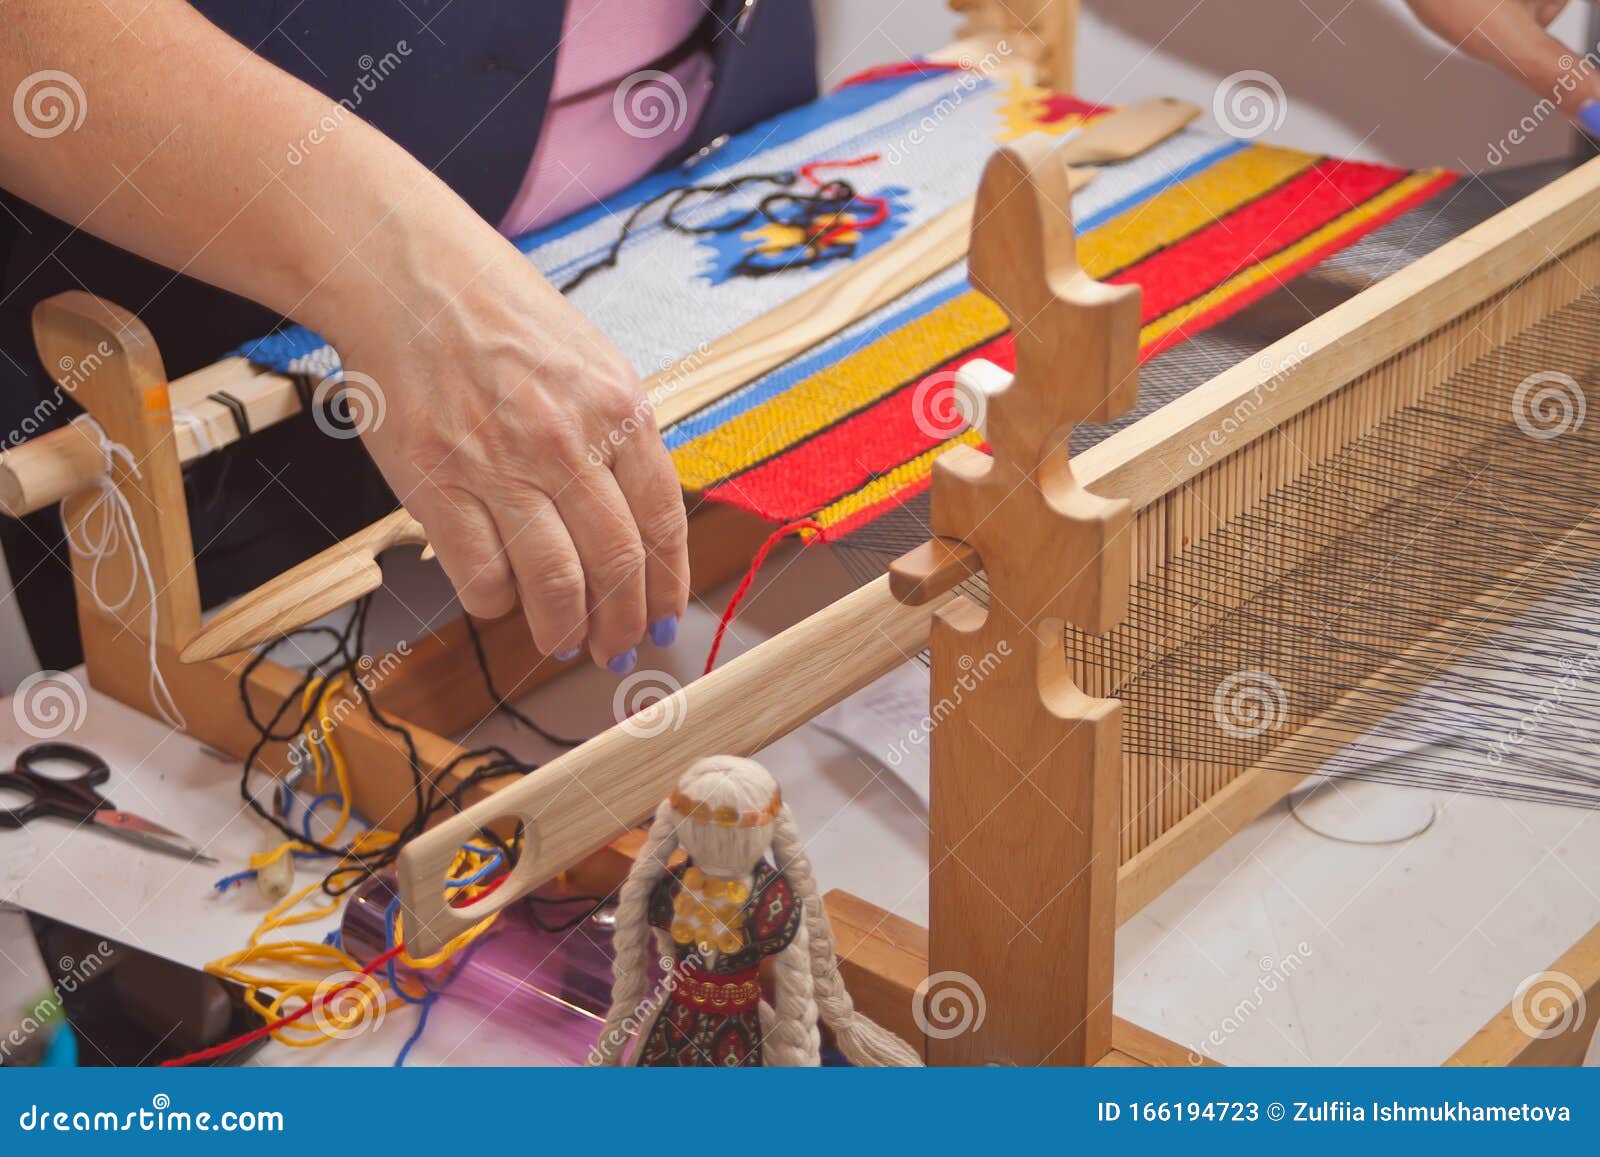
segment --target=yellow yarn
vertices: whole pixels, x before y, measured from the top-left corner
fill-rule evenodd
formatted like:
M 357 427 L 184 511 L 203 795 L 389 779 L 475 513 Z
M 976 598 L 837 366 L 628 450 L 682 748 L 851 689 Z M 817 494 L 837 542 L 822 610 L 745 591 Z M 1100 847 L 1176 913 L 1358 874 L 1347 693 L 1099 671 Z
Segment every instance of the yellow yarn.
M 251 935 L 247 947 L 205 965 L 206 972 L 242 986 L 248 1006 L 267 1021 L 278 1020 L 336 988 L 356 980 L 363 964 L 341 948 L 315 941 L 289 939 L 269 941 L 265 938 L 279 930 L 323 919 L 339 909 L 341 897 L 297 912 L 302 903 L 322 888 L 320 882 L 301 889 L 274 905 Z M 343 991 L 339 1000 L 308 1017 L 274 1029 L 271 1037 L 290 1047 L 313 1047 L 334 1039 L 405 1002 L 382 977 L 369 974 Z M 323 842 L 331 844 L 344 832 L 352 813 L 347 761 L 334 736 L 335 724 L 328 707 L 345 685 L 345 675 L 331 680 L 312 680 L 303 692 L 302 711 L 317 701 L 316 717 L 307 720 L 303 737 L 312 756 L 318 795 L 331 766 L 341 804 L 339 815 Z M 402 951 L 396 959 L 411 969 L 432 969 L 447 962 L 489 928 L 495 917 L 489 917 L 455 938 L 433 955 L 417 958 Z M 347 860 L 390 846 L 399 838 L 394 832 L 373 828 L 355 835 L 348 845 Z M 490 863 L 494 854 L 466 847 L 459 849 L 448 876 L 452 879 L 472 878 Z M 316 851 L 301 841 L 287 840 L 276 848 L 250 857 L 251 868 L 259 869 L 296 852 Z M 474 883 L 458 890 L 470 899 L 483 894 L 491 886 Z M 400 920 L 396 918 L 396 941 L 403 943 Z

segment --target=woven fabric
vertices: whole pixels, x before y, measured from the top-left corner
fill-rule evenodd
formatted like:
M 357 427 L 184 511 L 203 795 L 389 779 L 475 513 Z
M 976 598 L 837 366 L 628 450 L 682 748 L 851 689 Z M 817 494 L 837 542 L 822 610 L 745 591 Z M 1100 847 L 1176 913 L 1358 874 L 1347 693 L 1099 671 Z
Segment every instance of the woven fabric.
M 797 358 L 680 421 L 664 433 L 684 488 L 780 523 L 811 517 L 835 540 L 926 489 L 933 459 L 953 440 L 982 444 L 976 432 L 949 423 L 953 369 L 975 356 L 1012 368 L 1013 353 L 1002 311 L 966 285 L 964 266 L 956 266 Z M 1225 318 L 1447 186 L 1454 174 L 1355 163 L 1188 129 L 1127 163 L 1109 165 L 1072 199 L 1080 262 L 1097 279 L 1143 287 L 1142 358 L 1149 358 Z M 553 282 L 560 285 L 607 254 L 630 213 L 673 189 L 754 174 L 793 174 L 809 163 L 872 160 L 829 172 L 889 206 L 887 221 L 858 235 L 850 255 L 860 257 L 971 194 L 996 143 L 1037 131 L 1065 138 L 1104 109 L 970 71 L 893 77 L 850 86 L 739 135 L 694 169 L 656 174 L 606 202 L 517 243 Z M 836 272 L 842 259 L 759 277 L 740 276 L 740 258 L 773 240 L 771 227 L 696 234 L 669 229 L 648 209 L 629 236 L 615 269 L 601 269 L 575 289 L 570 299 L 611 336 L 642 375 L 663 369 Z M 287 372 L 337 365 L 331 350 L 314 335 L 294 328 L 245 348 L 252 362 Z M 726 198 L 707 198 L 676 215 L 681 224 L 704 226 L 743 214 L 773 187 L 757 186 Z
M 1015 355 L 999 308 L 966 287 L 958 270 L 926 288 L 915 303 L 901 302 L 851 328 L 805 359 L 784 367 L 667 432 L 684 486 L 781 524 L 808 517 L 820 525 L 823 539 L 839 539 L 927 489 L 934 458 L 953 440 L 982 444 L 975 431 L 950 427 L 944 416 L 955 412 L 952 371 L 975 357 L 1012 369 Z M 1413 173 L 1256 145 L 1216 158 L 1182 181 L 1098 211 L 1082 205 L 1093 185 L 1075 198 L 1080 262 L 1097 279 L 1143 287 L 1142 361 L 1227 317 L 1452 182 L 1451 173 Z
M 560 286 L 607 254 L 633 210 L 675 189 L 753 174 L 793 175 L 805 164 L 876 157 L 873 164 L 818 172 L 820 178 L 844 177 L 863 195 L 882 197 L 892 206 L 888 221 L 862 235 L 852 254 L 861 257 L 972 194 L 981 167 L 998 139 L 1020 123 L 1017 107 L 1032 100 L 1029 94 L 973 72 L 941 72 L 852 85 L 735 136 L 698 165 L 656 173 L 601 203 L 516 241 L 517 246 L 548 279 Z M 749 230 L 693 235 L 666 229 L 659 207 L 647 210 L 631 232 L 615 269 L 600 270 L 569 293 L 569 299 L 614 341 L 639 373 L 659 371 L 841 269 L 839 260 L 754 279 L 729 274 L 738 256 L 762 244 Z M 332 356 L 323 339 L 301 327 L 292 327 L 239 350 L 257 365 L 287 373 L 299 357 L 323 364 Z M 701 227 L 744 214 L 777 186 L 758 184 L 731 196 L 701 198 L 675 215 L 682 225 Z M 1070 102 L 1048 109 L 1050 131 L 1067 132 L 1096 107 Z

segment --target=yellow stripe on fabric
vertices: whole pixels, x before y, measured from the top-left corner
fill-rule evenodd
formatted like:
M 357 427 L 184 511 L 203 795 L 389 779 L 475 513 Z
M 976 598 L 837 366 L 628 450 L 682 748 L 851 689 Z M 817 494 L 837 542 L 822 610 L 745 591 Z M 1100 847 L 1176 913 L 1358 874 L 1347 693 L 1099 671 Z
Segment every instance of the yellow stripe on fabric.
M 969 429 L 956 437 L 938 445 L 889 472 L 876 477 L 873 481 L 826 506 L 813 517 L 823 528 L 827 529 L 896 494 L 929 475 L 933 460 L 950 447 L 959 443 L 976 447 L 982 445 L 983 437 L 977 430 Z
M 1311 168 L 1321 158 L 1296 150 L 1257 145 L 1243 150 L 1178 183 L 1081 236 L 1078 245 L 1078 261 L 1090 276 L 1099 280 L 1135 264 L 1159 250 L 1217 222 L 1222 217 Z
M 1260 262 L 1255 263 L 1196 299 L 1176 308 L 1141 329 L 1141 345 L 1147 345 L 1165 336 L 1191 319 L 1211 311 L 1231 298 L 1269 278 L 1276 278 L 1277 273 L 1375 217 L 1392 209 L 1395 204 L 1413 196 L 1441 175 L 1442 170 L 1430 170 L 1408 176 L 1293 244 Z
M 1008 328 L 1004 313 L 988 299 L 974 292 L 961 295 L 867 346 L 859 352 L 798 383 L 777 398 L 756 407 L 672 452 L 681 485 L 687 490 L 700 490 L 779 452 L 882 397 L 909 380 L 938 368 L 960 351 L 1000 335 Z

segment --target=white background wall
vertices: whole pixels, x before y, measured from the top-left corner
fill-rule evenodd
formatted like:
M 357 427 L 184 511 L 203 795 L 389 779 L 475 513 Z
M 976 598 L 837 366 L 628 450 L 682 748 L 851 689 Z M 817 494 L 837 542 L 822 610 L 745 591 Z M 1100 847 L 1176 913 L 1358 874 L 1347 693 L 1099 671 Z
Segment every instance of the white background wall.
M 1267 139 L 1327 153 L 1413 166 L 1441 166 L 1464 170 L 1485 169 L 1492 146 L 1534 109 L 1536 98 L 1497 71 L 1462 57 L 1418 25 L 1400 0 L 1085 0 L 1078 52 L 1079 96 L 1112 104 L 1155 95 L 1182 96 L 1202 106 L 1209 121 L 1219 81 L 1243 70 L 1261 70 L 1275 77 L 1287 96 L 1285 119 Z M 864 66 L 931 50 L 951 40 L 959 21 L 937 0 L 816 0 L 825 86 Z M 1561 117 L 1548 117 L 1505 163 L 1518 164 L 1562 155 L 1574 147 L 1577 135 Z M 1569 45 L 1583 45 L 1590 5 L 1574 2 L 1553 27 Z

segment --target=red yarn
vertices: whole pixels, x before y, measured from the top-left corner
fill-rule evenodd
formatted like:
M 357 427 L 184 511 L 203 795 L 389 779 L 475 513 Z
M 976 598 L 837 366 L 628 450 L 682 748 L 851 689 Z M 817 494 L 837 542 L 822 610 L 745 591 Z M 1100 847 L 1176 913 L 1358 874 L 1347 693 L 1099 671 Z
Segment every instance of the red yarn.
M 824 528 L 811 518 L 804 518 L 787 524 L 774 531 L 765 541 L 756 553 L 749 568 L 731 598 L 718 624 L 708 656 L 704 673 L 709 673 L 714 667 L 725 633 L 732 621 L 739 605 L 747 593 L 770 552 L 789 534 L 808 531 L 820 534 Z
M 950 61 L 909 60 L 871 67 L 851 75 L 837 85 L 833 91 L 839 91 L 858 84 L 910 75 L 929 75 L 941 72 L 960 71 L 971 67 L 958 62 Z
M 889 218 L 889 204 L 886 198 L 856 193 L 853 200 L 874 209 L 870 217 L 862 221 L 835 224 L 818 236 L 814 243 L 820 252 L 838 236 L 849 231 L 863 232 L 884 223 Z M 818 169 L 838 167 L 854 167 L 877 162 L 882 158 L 875 153 L 859 157 L 834 160 L 818 160 L 801 165 L 797 170 L 799 176 L 820 188 L 826 188 L 831 183 L 820 180 L 815 174 Z
M 224 1056 L 275 1032 L 279 1028 L 297 1021 L 319 1006 L 324 1006 L 344 991 L 360 983 L 362 979 L 400 954 L 405 949 L 403 944 L 390 949 L 377 957 L 361 969 L 360 975 L 334 988 L 314 1001 L 305 1004 L 294 1012 L 220 1044 L 161 1062 L 160 1067 L 180 1067 Z

